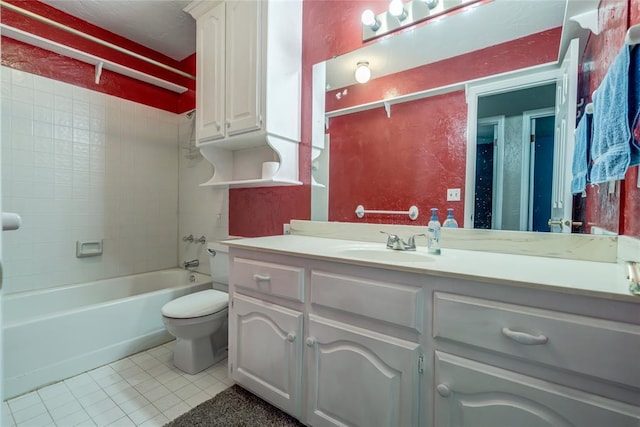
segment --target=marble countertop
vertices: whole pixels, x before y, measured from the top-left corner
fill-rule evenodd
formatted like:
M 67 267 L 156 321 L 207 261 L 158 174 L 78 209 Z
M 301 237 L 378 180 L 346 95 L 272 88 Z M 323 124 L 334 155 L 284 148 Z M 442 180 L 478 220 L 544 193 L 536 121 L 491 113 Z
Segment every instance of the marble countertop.
M 223 241 L 229 247 L 336 262 L 438 276 L 557 291 L 640 303 L 640 296 L 634 296 L 629 291 L 626 267 L 621 264 L 524 255 L 442 248 L 442 255 L 428 255 L 426 247 L 418 247 L 416 251 L 401 252 L 386 249 L 384 243 L 361 242 L 357 241 L 296 235 L 284 235 Z

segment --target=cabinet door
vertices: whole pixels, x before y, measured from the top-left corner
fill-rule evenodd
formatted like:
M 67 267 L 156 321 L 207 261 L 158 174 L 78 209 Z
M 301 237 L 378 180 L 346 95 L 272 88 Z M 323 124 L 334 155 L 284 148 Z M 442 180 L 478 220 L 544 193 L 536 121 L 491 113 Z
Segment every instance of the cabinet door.
M 384 426 L 412 426 L 418 424 L 419 361 L 420 349 L 419 345 L 356 327 L 310 315 L 307 343 L 307 423 L 314 426 L 328 426 L 343 425 L 367 427 Z
M 436 352 L 435 425 L 441 427 L 493 427 L 497 426 L 532 427 L 599 427 L 608 426 L 625 427 L 638 426 L 640 419 L 640 408 L 600 397 L 584 392 L 444 353 Z
M 196 103 L 198 107 L 196 111 L 196 124 L 197 128 L 196 137 L 199 142 L 221 138 L 224 136 L 225 102 L 225 3 L 223 2 L 197 19 L 197 50 Z
M 226 109 L 226 117 L 227 137 L 260 128 L 259 106 L 261 85 L 259 80 L 260 72 L 260 45 L 262 1 L 234 1 L 227 3 L 226 38 L 227 53 L 226 64 L 227 86 Z
M 302 327 L 303 313 L 234 293 L 230 312 L 229 335 L 229 357 L 232 364 L 231 375 L 235 381 L 293 416 L 299 416 L 300 410 L 302 350 Z

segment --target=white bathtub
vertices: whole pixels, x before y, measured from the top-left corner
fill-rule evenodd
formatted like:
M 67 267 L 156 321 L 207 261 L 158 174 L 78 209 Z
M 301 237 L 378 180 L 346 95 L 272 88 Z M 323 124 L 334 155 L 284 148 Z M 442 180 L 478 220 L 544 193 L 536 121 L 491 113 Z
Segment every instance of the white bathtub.
M 164 326 L 160 310 L 164 303 L 183 295 L 212 287 L 210 276 L 189 272 L 178 268 L 43 290 L 6 295 L 3 299 L 2 312 L 3 316 L 4 400 L 40 387 L 78 374 L 163 343 L 172 339 Z

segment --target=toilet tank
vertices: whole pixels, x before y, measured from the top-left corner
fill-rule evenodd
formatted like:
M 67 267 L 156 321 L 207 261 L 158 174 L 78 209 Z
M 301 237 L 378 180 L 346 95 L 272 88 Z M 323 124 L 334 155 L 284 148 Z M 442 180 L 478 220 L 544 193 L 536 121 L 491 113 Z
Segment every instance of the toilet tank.
M 217 242 L 211 242 L 206 244 L 209 255 L 209 259 L 212 280 L 213 282 L 213 289 L 228 292 L 229 259 L 228 258 L 228 247 Z

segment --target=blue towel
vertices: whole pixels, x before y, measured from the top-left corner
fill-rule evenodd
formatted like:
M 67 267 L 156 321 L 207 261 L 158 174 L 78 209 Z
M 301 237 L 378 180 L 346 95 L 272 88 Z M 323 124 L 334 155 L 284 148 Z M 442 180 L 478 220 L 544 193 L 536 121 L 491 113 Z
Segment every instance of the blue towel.
M 573 194 L 582 193 L 585 189 L 588 177 L 589 163 L 589 152 L 591 141 L 591 137 L 592 115 L 585 112 L 582 116 L 575 131 L 575 142 L 574 155 L 572 165 L 573 178 L 571 184 L 571 190 Z
M 631 47 L 630 55 L 629 84 L 629 121 L 631 124 L 630 130 L 631 130 L 630 159 L 630 166 L 636 165 L 640 164 L 640 140 L 634 137 L 633 132 L 634 129 L 637 125 L 640 114 L 640 55 L 637 51 L 640 49 Z
M 629 126 L 629 92 L 628 88 L 629 78 L 630 46 L 624 45 L 620 53 L 618 54 L 594 96 L 593 103 L 594 108 L 593 121 L 593 135 L 591 147 L 591 157 L 593 162 L 590 179 L 593 184 L 624 179 L 627 170 L 630 162 L 630 142 L 631 132 Z

